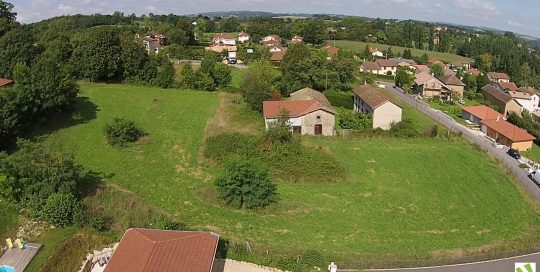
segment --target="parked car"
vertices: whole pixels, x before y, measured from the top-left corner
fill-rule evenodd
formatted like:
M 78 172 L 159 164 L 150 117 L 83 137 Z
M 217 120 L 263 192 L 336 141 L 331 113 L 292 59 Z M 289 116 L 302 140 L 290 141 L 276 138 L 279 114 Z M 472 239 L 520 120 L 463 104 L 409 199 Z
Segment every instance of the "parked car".
M 529 176 L 535 183 L 540 184 L 540 172 L 537 170 L 531 172 L 530 171 Z
M 518 150 L 514 149 L 509 149 L 507 152 L 507 154 L 511 156 L 513 158 L 517 160 L 521 159 L 521 156 Z
M 462 105 L 466 104 L 465 103 L 465 101 L 466 100 L 463 99 L 459 100 L 459 103 Z

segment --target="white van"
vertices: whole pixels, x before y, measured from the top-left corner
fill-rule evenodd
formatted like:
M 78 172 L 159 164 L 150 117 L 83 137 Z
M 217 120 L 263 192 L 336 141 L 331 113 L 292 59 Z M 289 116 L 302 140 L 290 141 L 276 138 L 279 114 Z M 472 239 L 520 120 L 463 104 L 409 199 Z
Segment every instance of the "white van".
M 540 184 L 540 170 L 535 170 L 531 172 L 530 171 L 529 176 L 535 183 Z

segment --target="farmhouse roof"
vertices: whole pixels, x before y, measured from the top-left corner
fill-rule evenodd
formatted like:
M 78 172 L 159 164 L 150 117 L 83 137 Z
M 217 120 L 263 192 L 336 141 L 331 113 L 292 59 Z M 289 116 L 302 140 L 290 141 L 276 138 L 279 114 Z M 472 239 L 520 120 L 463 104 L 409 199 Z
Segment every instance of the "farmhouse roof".
M 423 85 L 427 83 L 427 82 L 434 81 L 438 82 L 441 85 L 446 88 L 448 88 L 448 86 L 444 83 L 430 74 L 425 72 L 423 72 L 415 75 L 415 79 L 414 81 L 416 85 Z
M 368 105 L 373 109 L 375 109 L 387 102 L 391 102 L 390 101 L 387 96 L 370 85 L 369 84 L 365 84 L 360 86 L 353 90 L 354 93 Z
M 299 117 L 318 110 L 324 110 L 320 103 L 314 100 L 287 100 L 283 101 L 263 101 L 263 114 L 265 118 L 278 118 L 282 111 L 286 111 L 289 117 Z
M 334 56 L 338 54 L 340 50 L 339 48 L 329 45 L 327 45 L 323 48 L 325 48 L 330 56 Z
M 413 65 L 419 73 L 430 73 L 430 68 L 426 65 L 418 64 L 420 65 Z
M 237 35 L 240 37 L 249 37 L 249 34 L 245 32 L 241 32 Z
M 532 87 L 528 86 L 526 87 L 522 87 L 517 90 L 518 91 L 520 92 L 524 92 L 530 94 L 531 96 L 534 95 L 540 95 L 539 91 Z
M 282 61 L 284 57 L 286 50 L 281 50 L 283 51 L 271 52 L 270 60 L 273 61 Z
M 291 101 L 292 100 L 299 101 L 303 101 L 314 100 L 318 102 L 321 107 L 330 112 L 335 113 L 335 111 L 329 101 L 323 93 L 310 88 L 306 88 L 299 90 L 290 94 Z
M 458 86 L 465 86 L 465 84 L 453 74 L 449 74 L 439 77 L 439 79 L 440 81 L 447 85 Z
M 482 89 L 485 93 L 490 95 L 496 99 L 506 104 L 507 103 L 513 100 L 511 96 L 501 91 L 497 90 L 497 88 L 490 84 L 485 86 Z
M 484 105 L 480 105 L 478 106 L 463 106 L 462 109 L 463 111 L 467 112 L 481 120 L 491 120 L 504 119 L 504 116 L 490 107 Z
M 13 83 L 13 81 L 9 79 L 1 78 L 0 79 L 0 87 L 8 86 L 9 85 Z
M 379 65 L 378 66 L 377 62 L 367 62 L 363 64 L 362 63 L 362 67 L 366 70 L 371 71 L 375 70 L 379 70 L 381 69 Z
M 527 100 L 531 100 L 531 94 L 525 92 L 513 91 L 508 91 L 508 95 L 509 95 L 514 99 L 520 99 Z
M 482 73 L 477 69 L 475 68 L 469 68 L 471 69 L 467 70 L 467 73 L 472 74 L 478 76 Z
M 380 67 L 397 67 L 398 65 L 396 61 L 390 60 L 378 60 L 377 63 Z
M 489 75 L 489 77 L 496 80 L 499 79 L 508 80 L 511 78 L 505 73 L 495 72 L 491 72 L 487 74 Z
M 234 39 L 231 34 L 227 33 L 219 33 L 214 36 L 214 40 L 223 39 Z
M 513 142 L 521 142 L 532 141 L 536 139 L 536 138 L 522 129 L 502 119 L 496 120 L 483 120 L 482 122 L 485 126 L 490 128 L 509 139 Z
M 516 91 L 518 91 L 518 87 L 514 84 L 516 83 L 510 82 L 500 82 L 499 84 L 503 90 Z
M 202 232 L 187 232 L 143 229 L 137 228 L 127 229 L 119 245 L 104 271 L 107 272 L 173 272 L 177 271 L 196 272 L 210 272 L 212 269 L 214 258 L 219 240 L 219 236 L 214 233 Z

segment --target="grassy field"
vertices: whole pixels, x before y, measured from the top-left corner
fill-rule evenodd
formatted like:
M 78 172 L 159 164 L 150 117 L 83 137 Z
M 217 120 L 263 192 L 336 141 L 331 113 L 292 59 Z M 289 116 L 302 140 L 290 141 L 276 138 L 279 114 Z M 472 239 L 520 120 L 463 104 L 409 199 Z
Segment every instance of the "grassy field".
M 73 154 L 78 162 L 106 177 L 104 182 L 135 193 L 145 201 L 172 215 L 194 229 L 215 231 L 230 241 L 245 245 L 245 241 L 251 241 L 254 250 L 274 254 L 293 253 L 303 249 L 315 249 L 337 258 L 360 257 L 377 259 L 390 256 L 402 258 L 444 256 L 506 245 L 509 240 L 536 229 L 540 221 L 534 209 L 523 197 L 523 193 L 509 179 L 502 168 L 486 159 L 484 154 L 459 141 L 382 139 L 355 141 L 347 139 L 309 137 L 304 139 L 304 144 L 333 156 L 347 169 L 346 179 L 337 183 L 304 183 L 281 182 L 277 185 L 281 201 L 263 211 L 238 210 L 226 207 L 215 196 L 212 180 L 217 171 L 215 167 L 201 163 L 201 148 L 206 132 L 221 127 L 237 127 L 239 123 L 255 131 L 261 128 L 262 121 L 258 115 L 246 109 L 244 103 L 236 103 L 234 98 L 223 99 L 222 94 L 201 92 L 86 83 L 82 85 L 81 101 L 78 106 L 82 113 L 79 121 L 54 127 L 46 142 Z M 106 145 L 102 127 L 115 117 L 125 117 L 135 121 L 148 133 L 148 137 L 130 147 L 120 149 Z M 221 111 L 221 107 L 233 109 Z
M 392 50 L 395 54 L 398 53 L 402 53 L 406 49 L 410 49 L 413 56 L 420 56 L 424 54 L 428 55 L 430 59 L 436 59 L 445 62 L 449 63 L 457 61 L 468 61 L 472 62 L 472 60 L 462 56 L 446 53 L 437 52 L 417 49 L 408 48 L 396 46 L 391 46 Z M 336 47 L 340 47 L 341 48 L 353 51 L 363 51 L 368 44 L 372 47 L 383 51 L 387 50 L 390 46 L 388 45 L 373 43 L 367 43 L 361 42 L 355 41 L 341 40 L 337 40 L 335 43 Z M 325 41 L 330 44 L 334 44 L 335 41 Z
M 4 239 L 12 236 L 17 227 L 18 223 L 18 211 L 17 207 L 9 203 L 5 199 L 0 198 L 0 233 L 1 237 L 6 237 L 2 239 Z M 4 252 L 1 250 L 0 248 L 0 252 Z

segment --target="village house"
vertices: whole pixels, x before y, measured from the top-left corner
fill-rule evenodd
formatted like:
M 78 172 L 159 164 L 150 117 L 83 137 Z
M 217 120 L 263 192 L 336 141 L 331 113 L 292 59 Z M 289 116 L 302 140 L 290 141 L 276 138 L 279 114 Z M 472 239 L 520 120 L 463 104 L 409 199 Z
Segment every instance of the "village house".
M 158 54 L 161 49 L 165 44 L 166 43 L 166 39 L 164 35 L 160 33 L 154 31 L 150 31 L 152 32 L 147 33 L 145 37 L 143 39 L 143 44 L 147 52 L 150 53 Z
M 398 67 L 412 67 L 413 65 L 417 65 L 417 64 L 414 60 L 410 59 L 396 58 L 391 58 L 388 60 L 395 61 L 398 65 Z
M 398 65 L 395 61 L 389 60 L 376 60 L 378 61 L 371 62 L 367 62 L 361 65 L 360 70 L 362 72 L 366 72 L 374 74 L 385 75 L 393 76 L 395 75 L 397 71 Z
M 373 119 L 373 128 L 380 128 L 384 130 L 389 130 L 392 124 L 401 122 L 402 118 L 402 108 L 390 101 L 387 96 L 368 84 L 364 84 L 354 90 L 354 111 L 371 114 Z
M 340 49 L 331 45 L 327 45 L 323 47 L 326 49 L 329 59 L 330 59 L 337 56 L 340 50 Z
M 478 106 L 462 107 L 462 117 L 468 122 L 478 125 L 481 131 L 498 143 L 517 150 L 522 151 L 530 150 L 535 139 L 535 137 L 531 135 L 524 130 L 506 121 L 502 114 L 485 105 L 480 105 Z
M 271 52 L 270 59 L 271 62 L 279 62 L 283 61 L 284 56 L 288 49 L 289 48 L 284 47 L 283 46 L 282 51 Z
M 418 65 L 412 65 L 411 67 L 415 72 L 416 74 L 423 73 L 431 73 L 431 69 L 426 65 L 422 65 L 416 64 Z
M 296 35 L 291 38 L 291 43 L 294 44 L 302 43 L 303 41 L 303 37 Z
M 516 102 L 520 103 L 524 110 L 525 110 L 531 114 L 537 112 L 539 112 L 538 111 L 540 107 L 540 92 L 532 87 L 526 86 L 528 87 L 522 87 L 516 90 L 516 92 L 521 93 L 525 93 L 530 96 L 530 100 L 524 101 L 523 105 L 520 101 Z
M 471 74 L 476 76 L 480 76 L 482 74 L 478 69 L 474 68 L 471 68 L 467 70 L 466 73 Z
M 213 46 L 214 45 L 218 45 L 235 46 L 236 44 L 236 39 L 231 35 L 227 33 L 219 33 L 214 36 L 211 42 Z
M 384 57 L 384 53 L 377 48 L 370 48 L 369 50 L 370 54 L 374 57 L 378 57 L 380 58 Z
M 497 87 L 501 89 L 502 91 L 507 92 L 511 91 L 515 92 L 518 91 L 518 87 L 512 82 L 499 82 L 495 84 L 499 85 Z
M 490 120 L 505 119 L 503 115 L 491 108 L 485 105 L 479 105 L 477 106 L 465 106 L 461 107 L 462 111 L 462 117 L 467 121 L 478 126 L 481 126 L 481 121 L 486 120 Z
M 110 272 L 127 272 L 172 271 L 207 272 L 211 272 L 214 264 L 216 252 L 219 240 L 219 236 L 215 233 L 207 232 L 178 231 L 164 230 L 156 230 L 137 228 L 131 228 L 126 231 L 108 263 L 104 269 L 99 271 Z
M 490 84 L 483 87 L 482 89 L 485 99 L 489 104 L 494 106 L 497 108 L 498 112 L 502 114 L 506 117 L 512 112 L 521 115 L 522 108 L 510 95 L 503 92 L 499 90 L 493 85 Z
M 272 44 L 272 45 L 267 48 L 269 48 L 269 52 L 271 53 L 278 52 L 282 52 L 284 48 L 281 44 Z
M 471 68 L 471 63 L 468 61 L 456 61 L 449 64 L 450 68 L 455 70 L 462 69 L 464 71 L 465 71 Z
M 244 43 L 250 40 L 250 35 L 248 33 L 244 32 L 240 32 L 238 35 L 238 42 L 243 43 Z
M 493 120 L 483 120 L 481 123 L 481 131 L 494 140 L 498 143 L 517 150 L 520 151 L 527 151 L 532 148 L 533 142 L 536 138 L 522 129 L 500 118 Z
M 5 88 L 10 87 L 15 83 L 12 80 L 3 78 L 0 78 L 0 88 Z
M 505 73 L 494 72 L 490 72 L 489 74 L 488 72 L 488 78 L 493 82 L 498 82 L 498 83 L 502 82 L 506 82 L 506 83 L 510 82 L 510 77 Z
M 453 74 L 448 74 L 441 77 L 439 77 L 439 80 L 451 89 L 453 97 L 456 98 L 462 99 L 463 97 L 465 84 Z
M 413 88 L 413 93 L 421 96 L 426 99 L 433 99 L 437 97 L 443 101 L 450 101 L 452 97 L 451 96 L 451 88 L 430 74 L 424 72 L 415 75 L 415 78 Z
M 291 127 L 291 131 L 296 134 L 305 135 L 315 135 L 334 136 L 335 128 L 335 116 L 336 112 L 333 108 L 330 103 L 322 93 L 309 88 L 305 88 L 291 94 L 289 100 L 277 101 L 263 101 L 263 113 L 265 120 L 265 126 L 268 130 L 273 123 L 277 122 L 279 117 L 285 112 L 289 118 L 288 122 Z
M 279 36 L 275 35 L 268 35 L 270 36 L 263 37 L 261 41 L 264 43 L 273 42 L 281 43 L 281 38 Z

